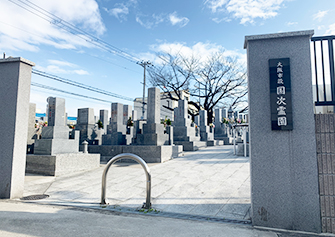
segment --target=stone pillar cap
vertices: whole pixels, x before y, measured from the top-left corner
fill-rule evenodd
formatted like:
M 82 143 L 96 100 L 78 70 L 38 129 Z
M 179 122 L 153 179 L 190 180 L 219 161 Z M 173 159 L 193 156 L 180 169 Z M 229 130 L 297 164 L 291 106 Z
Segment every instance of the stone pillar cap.
M 314 34 L 314 30 L 307 30 L 303 31 L 300 31 L 286 32 L 270 34 L 255 35 L 245 36 L 244 47 L 245 50 L 247 47 L 247 42 L 253 40 L 260 40 L 278 38 L 288 37 L 307 36 L 312 37 Z
M 16 62 L 18 61 L 29 65 L 31 66 L 35 66 L 35 63 L 32 62 L 28 60 L 21 57 L 7 57 L 9 58 L 1 59 L 0 58 L 0 63 Z

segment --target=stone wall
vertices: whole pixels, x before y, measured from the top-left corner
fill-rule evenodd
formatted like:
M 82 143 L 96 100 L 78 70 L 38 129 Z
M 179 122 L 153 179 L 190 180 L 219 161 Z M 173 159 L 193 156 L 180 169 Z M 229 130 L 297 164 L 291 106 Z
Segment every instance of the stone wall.
M 322 228 L 322 232 L 335 233 L 335 123 L 335 114 L 316 114 L 315 117 L 315 122 L 317 150 L 318 163 L 319 185 L 321 212 Z

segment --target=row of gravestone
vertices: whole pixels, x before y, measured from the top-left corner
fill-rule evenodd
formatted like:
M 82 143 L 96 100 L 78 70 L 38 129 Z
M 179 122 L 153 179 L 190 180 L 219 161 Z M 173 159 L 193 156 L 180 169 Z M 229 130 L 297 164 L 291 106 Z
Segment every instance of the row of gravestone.
M 158 88 L 149 88 L 148 93 L 148 116 L 146 121 L 140 120 L 136 120 L 137 115 L 130 105 L 124 105 L 120 103 L 113 103 L 111 107 L 111 118 L 108 122 L 108 110 L 100 110 L 100 119 L 103 128 L 99 129 L 95 121 L 93 108 L 88 108 L 78 109 L 77 124 L 74 130 L 71 131 L 69 136 L 69 129 L 66 125 L 65 100 L 61 98 L 48 97 L 48 126 L 43 128 L 41 138 L 35 141 L 34 154 L 44 154 L 48 155 L 60 153 L 65 153 L 78 152 L 79 146 L 83 141 L 87 141 L 91 145 L 151 145 L 155 146 L 170 145 L 174 144 L 183 146 L 183 150 L 195 150 L 200 147 L 214 145 L 216 139 L 222 142 L 217 144 L 226 144 L 230 143 L 231 132 L 229 127 L 222 123 L 222 110 L 218 109 L 215 111 L 216 117 L 214 129 L 207 125 L 207 111 L 201 110 L 199 113 L 198 125 L 192 122 L 188 113 L 188 104 L 187 100 L 179 100 L 178 107 L 174 109 L 174 119 L 173 126 L 168 126 L 164 127 L 160 120 L 160 92 Z

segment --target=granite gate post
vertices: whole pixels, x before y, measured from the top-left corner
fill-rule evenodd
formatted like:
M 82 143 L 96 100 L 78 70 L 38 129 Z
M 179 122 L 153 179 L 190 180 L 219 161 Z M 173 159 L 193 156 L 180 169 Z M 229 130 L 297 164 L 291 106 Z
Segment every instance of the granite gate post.
M 1 84 L 0 89 L 0 124 L 2 124 L 2 137 L 4 138 L 0 144 L 1 155 L 0 156 L 0 198 L 19 198 L 23 196 L 26 159 L 26 153 L 28 126 L 29 103 L 30 95 L 31 74 L 33 63 L 20 57 L 18 58 L 9 58 L 0 60 L 0 80 Z
M 251 182 L 252 222 L 256 226 L 261 226 L 313 232 L 321 232 L 320 207 L 318 188 L 317 164 L 315 134 L 315 126 L 313 106 L 310 46 L 310 39 L 315 31 L 305 31 L 260 35 L 246 36 L 244 47 L 247 51 L 248 69 L 249 116 L 250 136 Z

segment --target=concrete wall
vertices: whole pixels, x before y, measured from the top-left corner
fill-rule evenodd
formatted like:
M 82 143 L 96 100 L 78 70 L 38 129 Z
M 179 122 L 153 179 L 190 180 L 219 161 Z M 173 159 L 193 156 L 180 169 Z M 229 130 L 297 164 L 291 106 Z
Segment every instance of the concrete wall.
M 335 114 L 316 114 L 315 117 L 316 125 L 315 127 L 317 147 L 318 167 L 319 179 L 321 212 L 322 228 L 322 232 L 335 233 Z
M 294 32 L 264 35 L 246 36 L 244 48 L 247 48 L 249 108 L 251 174 L 252 221 L 253 225 L 304 231 L 321 232 L 320 209 L 318 186 L 315 129 L 313 106 L 310 47 L 310 38 L 315 31 L 302 31 Z M 271 129 L 269 58 L 290 58 L 291 83 L 293 120 L 293 131 L 276 131 Z

